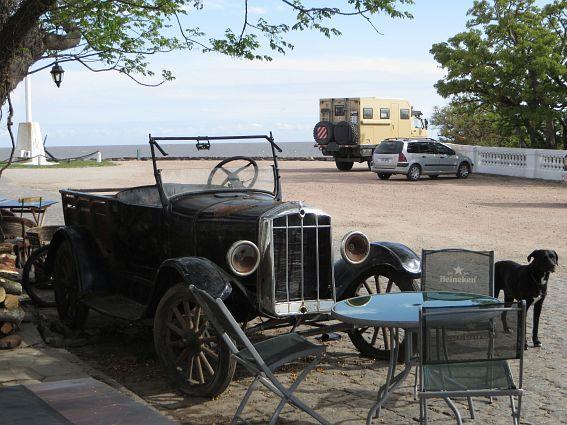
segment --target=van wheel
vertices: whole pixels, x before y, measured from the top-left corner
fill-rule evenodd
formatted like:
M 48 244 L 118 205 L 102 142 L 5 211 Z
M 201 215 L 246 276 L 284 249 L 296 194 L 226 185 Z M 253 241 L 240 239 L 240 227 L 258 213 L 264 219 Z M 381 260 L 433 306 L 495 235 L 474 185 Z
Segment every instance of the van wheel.
M 414 164 L 412 165 L 411 165 L 406 176 L 408 180 L 413 181 L 419 180 L 419 179 L 421 175 L 421 169 L 419 165 L 415 164 Z
M 343 171 L 350 171 L 353 167 L 353 162 L 347 162 L 339 161 L 335 160 L 336 166 L 338 170 Z
M 377 177 L 381 180 L 388 180 L 391 176 L 391 174 L 385 173 L 377 173 Z
M 464 179 L 468 177 L 470 173 L 470 167 L 466 162 L 462 162 L 459 166 L 456 174 L 457 176 L 457 178 Z

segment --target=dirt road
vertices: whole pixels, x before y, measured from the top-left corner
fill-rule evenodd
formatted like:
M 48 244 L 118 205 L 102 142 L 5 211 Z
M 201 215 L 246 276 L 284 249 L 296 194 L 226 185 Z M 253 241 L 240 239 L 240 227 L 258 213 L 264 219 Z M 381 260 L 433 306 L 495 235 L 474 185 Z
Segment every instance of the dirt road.
M 461 247 L 476 249 L 494 250 L 497 258 L 524 262 L 533 249 L 548 247 L 558 252 L 560 266 L 552 278 L 539 332 L 545 346 L 526 351 L 525 397 L 522 423 L 540 425 L 565 423 L 566 413 L 564 401 L 567 372 L 564 367 L 566 313 L 567 253 L 567 184 L 478 175 L 462 181 L 451 177 L 410 182 L 400 176 L 381 182 L 360 164 L 351 172 L 338 172 L 331 162 L 282 161 L 282 183 L 285 200 L 303 200 L 332 214 L 335 243 L 349 230 L 357 229 L 366 233 L 371 240 L 396 241 L 407 245 L 419 253 L 424 248 Z M 150 323 L 131 325 L 92 315 L 88 325 L 100 338 L 95 344 L 70 349 L 85 362 L 115 379 L 169 416 L 184 424 L 227 424 L 251 379 L 239 369 L 228 390 L 214 401 L 182 396 L 167 382 L 154 354 Z M 300 397 L 333 422 L 344 424 L 362 423 L 386 374 L 386 363 L 360 358 L 346 334 L 340 340 L 328 342 L 328 356 L 319 368 L 311 374 L 297 392 Z M 0 198 L 39 194 L 52 199 L 60 199 L 57 189 L 67 187 L 118 187 L 152 183 L 151 164 L 147 162 L 124 162 L 115 167 L 85 169 L 9 170 L 0 181 Z M 412 379 L 408 379 L 396 392 L 383 411 L 383 417 L 374 423 L 414 424 L 418 415 L 418 405 L 411 396 Z M 264 390 L 253 396 L 244 414 L 249 423 L 264 424 L 279 401 Z M 477 423 L 504 424 L 511 422 L 506 399 L 500 399 L 489 405 L 485 400 L 477 400 Z M 430 422 L 435 424 L 452 423 L 446 404 L 433 402 L 430 411 Z M 279 423 L 296 424 L 313 424 L 312 419 L 288 407 L 284 409 Z M 215 164 L 201 161 L 179 163 L 170 161 L 164 167 L 211 166 Z M 60 204 L 48 211 L 49 223 L 63 222 Z M 288 382 L 294 371 L 293 367 L 278 373 L 283 382 Z M 467 415 L 465 404 L 458 404 L 462 414 Z M 531 313 L 528 317 L 528 336 L 531 325 Z

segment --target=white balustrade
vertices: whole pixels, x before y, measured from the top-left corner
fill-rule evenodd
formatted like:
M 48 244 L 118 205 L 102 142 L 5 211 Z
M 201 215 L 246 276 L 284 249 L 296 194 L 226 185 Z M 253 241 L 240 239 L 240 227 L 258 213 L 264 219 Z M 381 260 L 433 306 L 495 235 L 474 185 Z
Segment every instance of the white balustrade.
M 564 162 L 567 155 L 567 151 L 563 150 L 526 149 L 490 147 L 467 145 L 449 144 L 452 148 L 461 153 L 470 157 L 474 164 L 473 171 L 479 173 L 503 175 L 519 177 L 540 179 L 561 181 L 564 177 L 566 171 L 564 171 Z

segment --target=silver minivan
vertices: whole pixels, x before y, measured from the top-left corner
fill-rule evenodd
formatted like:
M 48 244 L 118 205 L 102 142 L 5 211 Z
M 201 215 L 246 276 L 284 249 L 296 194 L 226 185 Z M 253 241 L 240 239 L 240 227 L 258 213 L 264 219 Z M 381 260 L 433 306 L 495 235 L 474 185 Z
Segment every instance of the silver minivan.
M 433 139 L 410 139 L 394 138 L 384 140 L 375 148 L 371 165 L 371 171 L 376 172 L 379 179 L 388 180 L 392 174 L 405 174 L 408 180 L 414 181 L 419 179 L 421 175 L 427 175 L 431 178 L 436 178 L 442 174 L 453 174 L 460 178 L 467 178 L 473 168 L 473 162 L 469 157 L 459 154 L 448 146 Z

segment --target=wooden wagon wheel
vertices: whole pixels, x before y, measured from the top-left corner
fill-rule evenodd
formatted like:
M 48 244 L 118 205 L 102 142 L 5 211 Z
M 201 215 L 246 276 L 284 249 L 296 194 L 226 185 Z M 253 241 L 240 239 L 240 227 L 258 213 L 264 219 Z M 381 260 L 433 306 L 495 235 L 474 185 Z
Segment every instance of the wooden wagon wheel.
M 419 290 L 419 285 L 412 279 L 387 267 L 383 267 L 361 276 L 350 285 L 343 296 L 343 299 L 359 296 L 404 291 L 414 291 Z M 362 327 L 348 332 L 349 336 L 353 344 L 363 356 L 384 360 L 388 360 L 390 355 L 389 337 L 390 329 L 383 327 Z M 401 343 L 399 358 L 403 359 L 405 346 Z M 400 339 L 403 339 L 403 331 L 400 329 Z
M 76 260 L 74 254 L 68 241 L 63 241 L 56 252 L 53 274 L 55 280 L 54 285 L 55 300 L 60 320 L 68 326 L 74 329 L 79 329 L 83 328 L 88 316 L 88 307 L 81 302 L 80 279 L 76 264 Z
M 185 283 L 179 283 L 168 290 L 162 298 L 158 306 L 154 320 L 154 342 L 157 355 L 172 381 L 176 383 L 181 391 L 190 395 L 205 397 L 215 396 L 223 392 L 232 380 L 236 364 L 230 353 L 229 349 L 210 323 L 203 309 L 196 302 Z
M 46 261 L 49 249 L 49 245 L 45 245 L 35 250 L 27 260 L 22 273 L 22 285 L 33 302 L 40 307 L 50 307 L 55 306 L 54 284 L 54 280 L 51 273 L 46 269 Z

